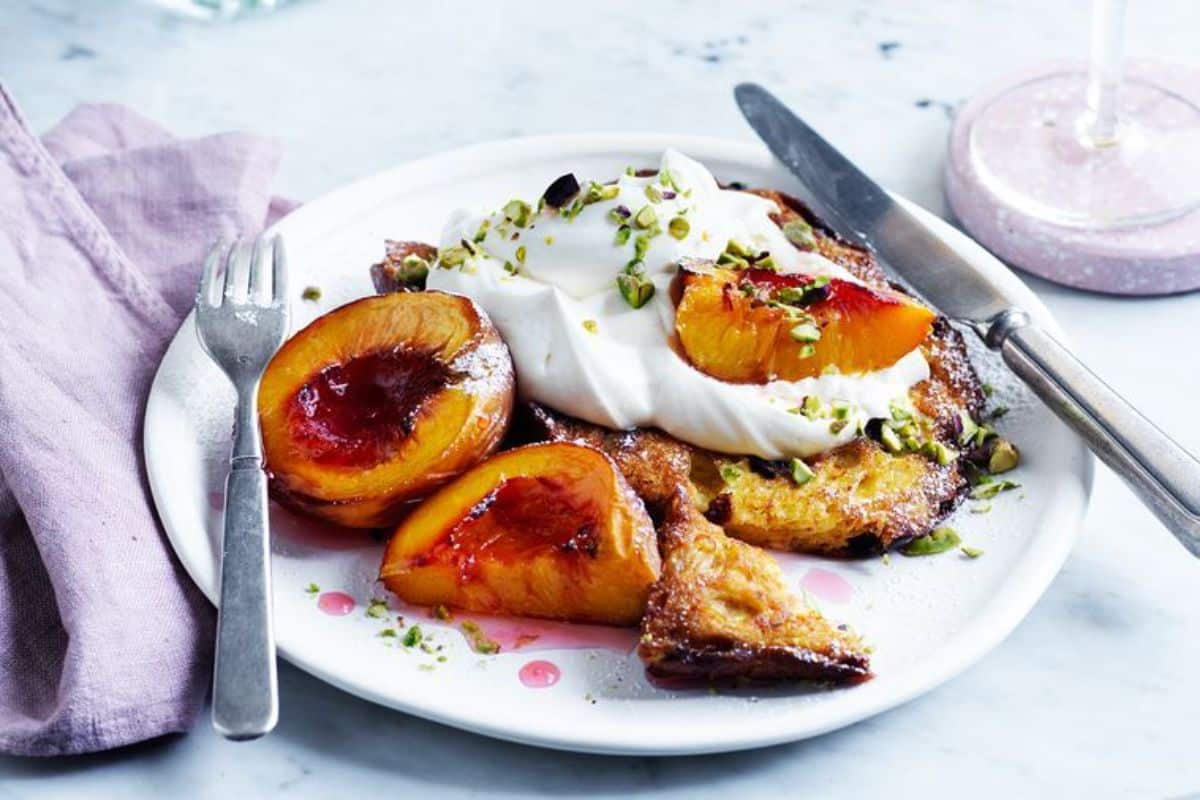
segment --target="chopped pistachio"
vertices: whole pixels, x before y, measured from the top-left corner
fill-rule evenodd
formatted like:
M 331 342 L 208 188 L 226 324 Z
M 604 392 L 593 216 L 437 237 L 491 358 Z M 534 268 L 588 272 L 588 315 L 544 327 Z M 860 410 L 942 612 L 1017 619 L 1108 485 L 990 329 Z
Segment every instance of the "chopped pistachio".
M 912 419 L 913 415 L 911 410 L 900 403 L 893 402 L 889 404 L 889 411 L 891 419 L 896 422 L 904 422 Z
M 639 234 L 636 238 L 634 244 L 634 260 L 639 261 L 643 261 L 650 245 L 650 237 L 644 234 Z
M 961 545 L 961 538 L 954 529 L 947 527 L 936 527 L 929 533 L 906 544 L 900 551 L 906 556 L 924 556 L 938 554 L 952 549 Z
M 804 398 L 801 408 L 801 413 L 810 419 L 814 419 L 821 415 L 821 401 L 819 397 L 815 395 L 809 395 Z
M 849 424 L 849 419 L 835 419 L 830 423 L 829 428 L 830 432 L 835 435 L 841 433 Z
M 833 400 L 830 405 L 830 409 L 832 414 L 835 419 L 842 420 L 848 419 L 850 413 L 851 407 L 849 403 L 843 400 Z
M 394 638 L 398 636 L 397 631 L 393 628 L 389 627 L 381 630 L 378 634 L 379 637 L 386 638 Z
M 523 245 L 516 247 L 515 253 L 515 257 L 518 264 L 524 264 L 526 257 L 526 247 Z
M 376 598 L 369 601 L 368 607 L 365 612 L 366 616 L 373 618 L 385 618 L 388 614 L 387 600 Z
M 305 589 L 305 592 L 309 594 L 317 594 L 320 590 L 319 586 L 315 583 L 310 582 Z
M 397 280 L 405 286 L 416 287 L 422 286 L 428 275 L 430 268 L 429 262 L 417 254 L 409 254 L 402 259 L 400 268 L 396 276 Z
M 815 345 L 809 343 L 805 343 L 799 349 L 796 355 L 800 358 L 808 358 L 814 356 L 816 351 Z
M 668 169 L 664 169 L 659 172 L 658 178 L 661 185 L 667 186 L 676 191 L 681 191 L 673 172 Z
M 316 302 L 320 300 L 322 296 L 322 292 L 320 288 L 315 286 L 308 286 L 303 291 L 301 295 L 302 299 L 306 301 Z
M 655 292 L 655 286 L 650 280 L 639 274 L 627 274 L 617 276 L 617 286 L 621 295 L 632 308 L 638 309 L 644 306 L 653 296 Z
M 641 229 L 645 229 L 649 228 L 657 222 L 657 214 L 651 206 L 643 206 L 635 215 L 633 219 L 635 226 Z
M 449 608 L 443 604 L 437 604 L 432 610 L 432 616 L 439 621 L 448 621 L 452 619 L 452 614 Z
M 931 440 L 924 443 L 921 448 L 922 453 L 935 461 L 940 465 L 945 466 L 950 464 L 958 457 L 958 453 L 936 440 Z
M 812 227 L 804 219 L 796 218 L 789 221 L 782 226 L 783 233 L 792 244 L 801 250 L 813 250 L 816 246 L 816 238 Z
M 965 446 L 971 443 L 978 431 L 979 427 L 965 410 L 959 410 L 958 413 L 962 430 L 959 436 L 959 443 Z
M 671 236 L 678 240 L 684 239 L 688 234 L 690 230 L 690 223 L 683 216 L 676 216 L 669 221 L 668 226 L 668 231 Z
M 717 264 L 721 266 L 727 266 L 737 270 L 745 269 L 749 267 L 749 263 L 746 259 L 735 256 L 726 251 L 721 253 L 717 259 Z
M 474 243 L 482 243 L 485 239 L 490 226 L 490 220 L 486 218 L 482 220 L 482 221 L 473 239 Z
M 494 654 L 499 652 L 501 648 L 499 644 L 489 637 L 485 633 L 476 622 L 469 620 L 463 622 L 460 627 L 468 639 L 469 644 L 475 652 L 486 654 Z
M 561 211 L 560 214 L 569 222 L 574 220 L 587 204 L 586 204 L 582 198 L 578 198 L 567 208 Z
M 525 228 L 529 223 L 533 213 L 533 209 L 529 203 L 523 200 L 517 199 L 511 199 L 503 208 L 504 217 L 520 228 Z
M 616 184 L 605 185 L 593 181 L 589 183 L 587 190 L 582 198 L 584 205 L 587 205 L 604 200 L 610 200 L 615 198 L 619 195 L 620 187 Z
M 737 481 L 743 474 L 741 469 L 731 464 L 722 464 L 719 468 L 720 476 L 725 484 L 731 484 Z
M 881 443 L 887 452 L 894 454 L 900 454 L 904 449 L 904 445 L 899 436 L 894 429 L 887 425 L 883 425 L 880 430 L 880 435 Z
M 821 329 L 814 323 L 805 322 L 795 326 L 789 330 L 789 335 L 793 340 L 801 342 L 815 342 L 820 340 L 821 336 Z
M 996 420 L 1004 416 L 1009 412 L 1009 408 L 1004 405 L 998 405 L 987 414 L 988 420 Z
M 549 235 L 544 237 L 544 243 L 548 246 L 552 245 L 554 241 L 554 237 Z
M 623 225 L 627 223 L 632 214 L 629 208 L 624 205 L 618 205 L 610 209 L 607 216 L 609 220 L 619 225 Z
M 757 254 L 752 248 L 736 240 L 729 240 L 724 251 L 734 257 L 746 260 L 751 260 Z
M 989 501 L 981 504 L 974 506 L 969 509 L 969 512 L 975 514 L 981 514 L 990 512 L 992 508 L 992 504 Z
M 973 488 L 969 494 L 970 499 L 983 500 L 989 500 L 994 498 L 1002 492 L 1017 488 L 1021 485 L 1008 479 L 1001 479 L 1003 480 L 985 482 Z
M 814 478 L 815 474 L 807 464 L 802 459 L 796 458 L 791 458 L 790 465 L 791 476 L 796 485 L 804 485 Z
M 974 436 L 974 445 L 977 446 L 983 445 L 988 440 L 997 436 L 995 429 L 990 425 L 985 423 L 978 426 Z
M 443 268 L 450 268 L 462 265 L 471 253 L 466 247 L 458 246 L 454 246 L 442 250 L 439 254 L 439 265 Z
M 652 184 L 647 184 L 644 189 L 645 196 L 652 203 L 660 203 L 664 199 L 662 191 Z
M 515 275 L 519 274 L 519 267 L 510 261 L 505 260 L 502 266 L 505 272 L 511 275 Z
M 804 304 L 805 298 L 807 293 L 804 287 L 785 286 L 779 289 L 775 294 L 774 298 L 777 302 L 792 306 L 800 306 Z
M 961 547 L 961 551 L 967 558 L 974 559 L 978 558 L 984 554 L 984 552 L 981 548 L 965 545 Z
M 596 334 L 598 331 L 598 325 L 595 319 L 587 319 L 582 322 L 582 327 L 589 333 Z
M 405 647 L 412 647 L 417 645 L 422 641 L 423 633 L 419 625 L 414 624 L 408 628 L 403 638 L 402 643 Z
M 425 672 L 432 672 L 435 668 L 434 664 L 427 663 L 423 663 L 418 665 L 418 669 Z
M 627 166 L 624 173 L 628 176 L 636 176 L 637 172 L 633 166 Z
M 773 272 L 778 272 L 778 266 L 773 257 L 769 253 L 765 256 L 761 256 L 753 263 L 756 268 L 769 270 Z
M 630 237 L 632 230 L 629 225 L 621 225 L 618 229 L 614 241 L 615 245 L 623 245 L 627 243 Z
M 981 387 L 985 397 L 991 397 L 994 393 L 994 387 L 988 383 L 984 383 Z
M 994 474 L 1000 474 L 1011 470 L 1018 466 L 1020 459 L 1019 451 L 1015 445 L 1007 439 L 1000 438 L 995 441 L 988 463 L 988 471 Z

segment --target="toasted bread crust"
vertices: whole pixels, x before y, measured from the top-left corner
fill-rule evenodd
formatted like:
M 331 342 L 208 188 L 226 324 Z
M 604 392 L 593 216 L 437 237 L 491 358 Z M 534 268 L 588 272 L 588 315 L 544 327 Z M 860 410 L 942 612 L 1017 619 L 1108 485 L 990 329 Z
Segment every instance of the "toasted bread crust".
M 617 465 L 630 485 L 652 512 L 659 513 L 681 486 L 687 487 L 694 448 L 656 429 L 611 430 L 559 413 L 539 404 L 530 402 L 517 407 L 511 432 L 515 443 L 539 441 L 570 441 L 589 445 L 607 454 Z
M 667 501 L 665 519 L 658 531 L 664 571 L 651 590 L 638 651 L 651 679 L 702 682 L 816 680 L 842 684 L 860 682 L 871 677 L 868 652 L 858 635 L 831 624 L 789 592 L 778 564 L 766 552 L 729 537 L 702 516 L 681 488 Z

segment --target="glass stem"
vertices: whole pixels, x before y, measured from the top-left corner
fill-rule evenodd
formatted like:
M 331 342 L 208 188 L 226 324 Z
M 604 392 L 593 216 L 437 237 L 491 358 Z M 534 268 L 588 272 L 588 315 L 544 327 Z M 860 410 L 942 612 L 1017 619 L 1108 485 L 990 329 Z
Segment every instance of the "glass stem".
M 1118 92 L 1121 80 L 1124 43 L 1124 23 L 1127 0 L 1093 0 L 1087 104 L 1089 112 L 1084 129 L 1092 147 L 1106 147 L 1116 143 L 1118 122 Z

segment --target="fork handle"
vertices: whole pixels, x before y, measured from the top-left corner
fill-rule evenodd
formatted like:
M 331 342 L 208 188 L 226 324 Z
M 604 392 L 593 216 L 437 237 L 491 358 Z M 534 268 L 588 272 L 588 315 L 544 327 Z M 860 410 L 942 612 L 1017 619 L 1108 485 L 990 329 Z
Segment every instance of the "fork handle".
M 213 694 L 213 725 L 221 735 L 234 740 L 246 740 L 260 737 L 273 730 L 278 716 L 278 697 L 275 647 L 272 627 L 271 586 L 267 508 L 267 478 L 257 458 L 235 458 L 227 479 Z
M 1025 313 L 1012 310 L 995 317 L 985 337 L 990 347 L 998 349 L 1007 365 L 1033 389 L 1059 417 L 1083 437 L 1090 449 L 1122 478 L 1177 539 L 1195 556 L 1200 556 L 1200 463 L 1095 375 L 1052 336 L 1029 321 Z

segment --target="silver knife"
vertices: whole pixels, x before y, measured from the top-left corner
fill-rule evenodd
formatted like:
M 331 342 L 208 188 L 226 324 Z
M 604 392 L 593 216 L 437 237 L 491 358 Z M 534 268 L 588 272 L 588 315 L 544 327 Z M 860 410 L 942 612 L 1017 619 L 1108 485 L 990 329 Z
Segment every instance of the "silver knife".
M 869 246 L 908 284 L 947 316 L 973 329 L 1044 402 L 1084 439 L 1093 452 L 1122 477 L 1192 555 L 1200 557 L 1200 463 L 1097 377 L 1053 337 L 1033 323 L 1026 312 L 1011 305 L 991 283 L 770 93 L 756 84 L 744 83 L 735 88 L 735 96 L 744 116 L 773 153 L 807 187 L 820 211 L 840 233 Z

